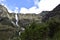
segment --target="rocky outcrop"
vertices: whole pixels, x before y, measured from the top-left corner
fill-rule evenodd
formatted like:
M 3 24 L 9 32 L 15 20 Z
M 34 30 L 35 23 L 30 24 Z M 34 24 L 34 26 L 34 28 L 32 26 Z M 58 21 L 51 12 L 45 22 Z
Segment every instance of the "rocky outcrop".
M 19 19 L 19 22 L 18 22 L 19 26 L 20 26 L 18 29 L 15 24 L 12 24 L 15 23 L 16 20 L 15 20 L 15 13 L 10 13 L 8 11 L 7 8 L 4 7 L 4 6 L 0 5 L 0 40 L 8 40 L 9 38 L 11 38 L 16 35 L 16 33 L 17 31 L 20 31 L 20 27 L 24 27 L 24 28 L 35 20 L 37 21 L 39 20 L 40 23 L 40 15 L 39 14 L 20 14 L 20 13 L 18 13 L 18 19 Z M 14 22 L 12 23 L 12 22 Z M 7 38 L 8 38 L 8 39 Z
M 8 40 L 12 38 L 16 33 L 16 29 L 17 30 L 13 25 L 7 15 L 8 11 L 4 6 L 0 5 L 0 40 Z
M 6 17 L 7 16 L 8 10 L 2 5 L 0 5 L 0 16 L 2 17 Z
M 0 19 L 0 40 L 9 40 L 7 39 L 14 37 L 12 36 L 16 35 L 16 30 L 18 29 L 15 28 L 7 17 L 3 17 L 1 21 Z
M 56 17 L 60 17 L 60 3 L 59 5 L 55 7 L 52 11 L 47 11 L 47 14 L 45 10 L 45 13 L 43 15 L 45 16 L 42 16 L 42 21 L 46 21 L 50 19 L 49 18 L 56 16 Z
M 3 38 L 1 39 L 0 40 L 5 40 L 3 39 L 8 40 L 4 38 L 12 38 L 13 35 L 14 37 L 17 30 L 16 26 L 15 28 L 14 26 L 11 22 L 11 21 L 15 22 L 16 21 L 15 18 L 15 13 L 9 13 L 8 11 L 4 6 L 0 5 L 0 38 Z M 41 18 L 42 18 L 42 21 L 46 21 L 47 20 L 51 17 L 57 16 L 60 17 L 60 3 L 56 8 L 51 11 L 44 11 L 40 14 L 22 14 L 18 13 L 18 17 L 19 21 L 18 23 L 20 27 L 24 27 L 28 25 L 32 22 L 34 21 L 39 22 L 41 22 Z M 8 16 L 9 14 L 9 18 Z M 8 15 L 7 16 L 7 14 L 8 14 Z M 43 17 L 41 17 L 41 16 L 42 16 Z
M 59 5 L 55 7 L 52 11 L 60 11 L 60 3 Z

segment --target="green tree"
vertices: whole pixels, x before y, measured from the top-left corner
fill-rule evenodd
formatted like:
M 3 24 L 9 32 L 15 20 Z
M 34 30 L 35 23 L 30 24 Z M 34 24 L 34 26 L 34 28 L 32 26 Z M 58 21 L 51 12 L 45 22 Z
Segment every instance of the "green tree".
M 60 31 L 60 18 L 59 20 L 60 17 L 56 16 L 50 18 L 48 18 L 50 19 L 45 22 L 43 22 L 39 24 L 35 22 L 33 22 L 29 27 L 28 25 L 23 33 L 21 33 L 21 37 L 20 35 L 21 39 L 22 40 L 58 40 L 56 39 L 60 40 L 60 35 L 59 37 L 60 33 L 59 35 Z
M 46 24 L 42 23 L 40 24 L 36 24 L 38 23 L 34 22 L 29 26 L 27 26 L 25 31 L 21 34 L 21 40 L 45 40 L 47 36 L 48 29 Z
M 55 34 L 59 33 L 60 29 L 60 21 L 59 17 L 55 16 L 50 18 L 49 19 L 46 23 L 48 24 L 49 32 L 48 31 L 48 36 L 53 39 L 54 37 L 54 40 L 55 40 L 54 36 L 58 36 Z

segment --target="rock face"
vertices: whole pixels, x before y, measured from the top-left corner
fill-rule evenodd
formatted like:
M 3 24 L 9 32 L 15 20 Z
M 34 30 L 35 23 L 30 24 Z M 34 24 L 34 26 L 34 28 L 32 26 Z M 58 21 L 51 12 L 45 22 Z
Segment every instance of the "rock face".
M 11 21 L 15 22 L 16 20 L 15 20 L 15 13 L 9 13 L 8 10 L 4 6 L 0 5 L 0 40 L 8 40 L 9 38 L 11 38 L 16 35 L 17 28 L 13 26 L 13 24 L 11 23 Z M 19 19 L 19 21 L 18 24 L 20 25 L 20 27 L 24 27 L 30 24 L 33 20 L 36 20 L 36 22 L 40 22 L 40 15 L 39 14 L 20 14 L 20 13 L 18 13 L 18 19 Z M 7 15 L 8 14 L 8 15 Z M 9 17 L 8 16 L 9 16 Z M 7 38 L 8 38 L 8 39 Z
M 19 15 L 18 14 L 19 18 L 20 23 L 19 21 L 20 24 L 18 25 L 23 24 L 20 26 L 25 26 L 29 24 L 34 21 L 39 22 L 41 21 L 41 16 L 38 14 L 19 14 L 21 15 Z
M 41 18 L 39 14 L 30 14 L 30 13 L 29 14 L 21 14 L 21 13 L 18 13 L 18 19 L 19 19 L 19 23 L 22 23 L 22 27 L 24 24 L 27 24 L 33 21 L 34 19 L 35 21 L 40 22 L 41 21 Z M 0 13 L 1 15 L 0 16 L 1 18 L 0 19 L 3 17 L 6 17 L 10 19 L 15 22 L 15 13 L 10 13 L 8 12 L 7 8 L 5 8 L 4 6 L 0 5 Z M 10 16 L 8 17 L 8 16 Z M 28 20 L 26 21 L 26 20 Z M 8 15 L 7 15 L 8 14 Z M 24 20 L 24 21 L 23 20 Z M 29 21 L 28 21 L 29 20 Z M 20 25 L 20 24 L 19 25 Z
M 13 36 L 14 36 L 16 32 L 16 28 L 14 27 L 13 26 L 9 19 L 7 17 L 3 17 L 1 21 L 0 19 L 0 40 L 7 40 Z
M 15 29 L 7 16 L 8 11 L 7 10 L 4 6 L 0 5 L 0 40 L 7 40 L 13 36 L 14 36 L 16 32 L 16 27 Z
M 55 16 L 58 17 L 60 17 L 60 3 L 57 7 L 56 5 L 56 9 L 55 7 L 52 11 L 46 11 L 48 12 L 43 15 L 45 16 L 42 16 L 42 21 L 50 20 L 48 19 Z
M 50 12 L 48 11 L 42 11 L 40 14 L 40 16 L 44 16 Z
M 28 24 L 34 20 L 38 21 L 39 23 L 41 19 L 41 18 L 39 14 L 24 14 L 18 13 L 18 17 L 19 21 L 20 24 L 18 25 L 22 24 L 20 25 L 24 26 Z M 3 7 L 5 6 L 0 5 L 0 12 L 1 16 L 0 14 L 0 19 L 1 21 L 2 17 L 7 17 L 13 21 L 15 22 L 15 13 L 9 13 L 7 9 L 8 8 Z M 8 16 L 9 14 L 9 18 Z M 8 15 L 7 16 L 7 14 L 8 14 Z M 23 20 L 24 20 L 24 21 L 23 22 Z M 29 20 L 29 21 L 28 22 L 28 20 Z
M 13 26 L 10 20 L 11 19 L 12 21 L 14 21 L 14 22 L 17 21 L 15 20 L 15 13 L 9 13 L 8 10 L 4 6 L 0 5 L 0 40 L 9 40 L 7 38 L 11 38 L 12 36 L 14 36 L 15 33 L 16 33 L 16 28 Z M 45 21 L 49 19 L 49 17 L 53 17 L 53 16 L 58 15 L 60 16 L 60 4 L 54 9 L 52 11 L 43 11 L 41 14 L 20 14 L 20 13 L 18 13 L 18 19 L 19 19 L 19 22 L 18 23 L 22 27 L 25 27 L 26 25 L 29 25 L 31 22 L 36 21 L 36 22 L 41 22 L 41 17 L 43 21 Z M 10 16 L 10 19 L 9 18 L 8 15 Z M 43 13 L 43 14 L 42 14 Z M 8 15 L 7 15 L 8 14 Z M 42 16 L 42 17 L 41 16 Z M 5 38 L 6 38 L 6 39 Z
M 4 6 L 0 5 L 0 16 L 4 17 L 8 15 L 5 15 L 9 12 L 8 11 Z
M 52 10 L 53 11 L 60 11 L 60 4 Z

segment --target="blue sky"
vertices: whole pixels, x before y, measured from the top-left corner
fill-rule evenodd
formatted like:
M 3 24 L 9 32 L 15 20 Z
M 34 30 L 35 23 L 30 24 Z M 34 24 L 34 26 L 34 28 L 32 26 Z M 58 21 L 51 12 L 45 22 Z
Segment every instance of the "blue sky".
M 22 6 L 23 7 L 27 9 L 32 8 L 30 7 L 36 6 L 37 9 L 39 7 L 37 6 L 36 5 L 35 1 L 40 2 L 40 0 L 1 0 L 1 4 L 2 3 L 7 6 L 8 6 L 9 9 L 14 11 L 17 6 L 18 10 L 21 10 Z
M 16 12 L 16 10 L 19 10 L 20 13 L 39 13 L 43 11 L 50 11 L 54 9 L 59 3 L 60 5 L 60 0 L 0 0 L 0 4 L 4 5 L 8 10 L 10 12 Z
M 12 11 L 14 7 L 23 8 L 21 7 L 29 8 L 33 6 L 34 6 L 34 1 L 32 0 L 7 0 L 5 4 L 9 6 L 10 9 L 11 7 Z
M 20 8 L 24 7 L 28 9 L 32 7 L 33 6 L 35 6 L 34 0 L 4 0 L 6 1 L 2 3 L 4 3 L 12 10 L 14 10 L 16 6 L 17 7 L 19 8 L 17 9 L 22 9 Z

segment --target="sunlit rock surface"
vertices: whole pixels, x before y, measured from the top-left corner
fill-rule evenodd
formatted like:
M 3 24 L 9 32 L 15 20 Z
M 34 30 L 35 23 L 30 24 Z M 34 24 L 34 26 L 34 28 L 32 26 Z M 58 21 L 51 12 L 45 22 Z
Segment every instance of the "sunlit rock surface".
M 17 31 L 17 28 L 10 22 L 13 21 L 15 23 L 17 21 L 15 20 L 15 13 L 10 13 L 8 12 L 7 8 L 5 8 L 4 6 L 0 5 L 0 40 L 7 40 L 13 37 L 16 36 L 16 31 Z M 21 14 L 21 13 L 18 13 L 18 19 L 19 20 L 18 23 L 20 27 L 24 27 L 25 28 L 28 25 L 34 21 L 36 21 L 37 23 L 41 23 L 41 18 L 43 21 L 48 20 L 49 17 L 52 17 L 56 15 L 60 15 L 60 4 L 56 8 L 51 11 L 43 11 L 41 14 L 31 14 L 29 13 L 29 14 Z M 8 17 L 8 15 L 10 16 Z M 44 14 L 44 13 L 46 13 Z M 50 13 L 48 14 L 48 13 Z M 59 13 L 57 14 L 57 13 Z M 7 39 L 7 38 L 9 38 Z M 58 12 L 57 12 L 58 11 Z M 43 14 L 42 14 L 43 13 Z M 53 14 L 52 13 L 53 13 Z M 8 15 L 7 14 L 8 14 Z
M 5 6 L 0 5 L 0 40 L 6 40 L 11 39 L 15 36 L 17 35 L 15 34 L 19 34 L 15 32 L 17 32 L 17 30 L 19 31 L 21 29 L 17 29 L 18 28 L 14 26 L 11 22 L 12 21 L 15 23 L 16 22 L 15 17 L 15 13 L 9 13 L 7 9 L 8 8 L 3 7 Z M 24 28 L 31 23 L 36 20 L 36 22 L 40 22 L 40 18 L 41 19 L 39 14 L 29 14 L 31 13 L 27 14 L 24 14 L 18 13 L 18 23 L 20 27 Z

